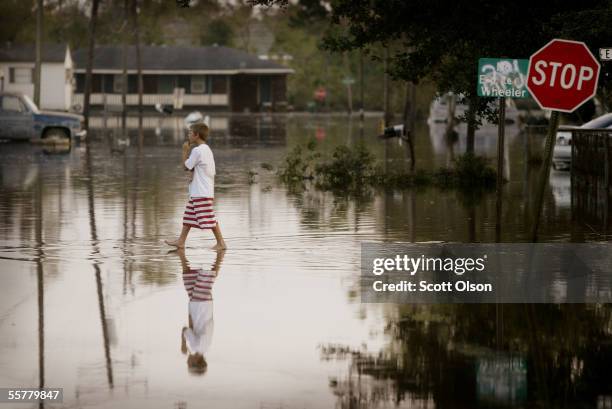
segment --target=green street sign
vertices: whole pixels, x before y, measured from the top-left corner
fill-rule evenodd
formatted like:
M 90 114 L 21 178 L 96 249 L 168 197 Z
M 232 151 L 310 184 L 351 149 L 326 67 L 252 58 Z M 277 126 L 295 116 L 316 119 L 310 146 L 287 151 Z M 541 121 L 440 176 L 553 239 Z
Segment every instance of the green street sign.
M 345 77 L 344 79 L 343 77 L 342 83 L 345 85 L 350 85 L 355 83 L 355 79 L 351 77 Z
M 526 85 L 527 81 L 528 59 L 510 59 L 480 58 L 478 66 L 478 75 L 477 96 L 486 97 L 528 98 L 530 95 Z

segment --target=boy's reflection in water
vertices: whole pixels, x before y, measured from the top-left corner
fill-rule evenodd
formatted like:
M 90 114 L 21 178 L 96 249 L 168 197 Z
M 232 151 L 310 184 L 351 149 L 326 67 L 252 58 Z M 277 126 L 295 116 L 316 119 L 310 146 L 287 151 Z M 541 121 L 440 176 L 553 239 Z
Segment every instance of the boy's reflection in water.
M 214 328 L 212 286 L 219 272 L 225 251 L 223 250 L 218 251 L 215 262 L 210 270 L 190 268 L 183 249 L 178 249 L 177 253 L 181 260 L 184 284 L 188 295 L 188 311 L 189 327 L 182 328 L 181 343 L 181 352 L 188 355 L 187 362 L 189 373 L 201 375 L 205 373 L 207 369 L 206 355 L 212 340 Z

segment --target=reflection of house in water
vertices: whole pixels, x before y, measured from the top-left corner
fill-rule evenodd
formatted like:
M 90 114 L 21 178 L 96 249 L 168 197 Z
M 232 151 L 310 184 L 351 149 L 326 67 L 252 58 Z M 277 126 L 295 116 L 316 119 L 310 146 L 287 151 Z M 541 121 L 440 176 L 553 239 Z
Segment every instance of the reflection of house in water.
M 185 109 L 202 109 L 241 112 L 254 112 L 272 110 L 283 110 L 286 106 L 286 77 L 294 70 L 269 60 L 264 60 L 239 50 L 221 46 L 199 47 L 145 46 L 141 48 L 144 95 L 143 102 L 146 107 L 153 107 L 156 103 L 173 105 L 177 89 L 184 89 L 183 104 Z M 123 87 L 123 56 L 122 47 L 108 46 L 98 46 L 95 51 L 93 70 L 91 103 L 93 107 L 101 107 L 107 105 L 120 105 Z M 134 107 L 138 104 L 137 68 L 134 48 L 129 48 L 127 62 L 127 105 Z M 87 50 L 81 49 L 74 52 L 76 87 L 73 103 L 83 106 L 83 96 Z
M 255 143 L 260 146 L 263 145 L 285 145 L 287 133 L 286 121 L 286 117 L 282 116 L 265 115 L 261 116 L 232 116 L 228 118 L 229 122 L 228 131 L 230 138 L 230 144 L 235 144 L 242 147 L 251 142 Z
M 448 101 L 446 97 L 434 99 L 430 107 L 430 115 L 427 122 L 429 126 L 430 138 L 434 152 L 438 155 L 447 157 L 446 166 L 450 164 L 455 157 L 466 152 L 467 140 L 467 124 L 463 122 L 458 123 L 449 134 L 448 129 L 448 120 L 449 114 Z M 475 154 L 494 157 L 497 151 L 497 135 L 498 129 L 497 124 L 486 122 L 475 132 L 474 144 Z M 506 123 L 505 127 L 506 143 L 511 143 L 518 133 L 518 111 L 512 101 L 508 99 L 506 106 Z M 455 117 L 459 117 L 465 114 L 467 110 L 467 105 L 457 103 L 455 109 Z
M 552 192 L 554 197 L 555 203 L 556 208 L 571 208 L 571 182 L 570 173 L 557 171 L 552 170 L 550 176 L 549 181 Z
M 241 147 L 245 147 L 252 143 L 259 146 L 266 145 L 285 145 L 287 132 L 285 116 L 267 115 L 218 115 L 214 114 L 209 115 L 211 136 L 216 146 L 223 145 L 235 145 Z M 186 128 L 184 117 L 178 114 L 173 116 L 143 116 L 143 127 L 146 143 L 160 145 L 169 143 L 173 144 L 186 138 Z M 90 117 L 90 128 L 93 134 L 101 132 L 111 132 L 121 129 L 121 117 L 116 114 Z M 127 117 L 126 126 L 130 135 L 136 136 L 138 127 L 138 117 Z
M 586 402 L 599 402 L 602 408 L 610 408 L 609 384 L 607 378 L 610 356 L 609 311 L 602 312 L 594 308 L 566 304 L 562 306 L 541 304 L 533 307 L 518 305 L 496 306 L 484 305 L 396 305 L 390 308 L 384 327 L 388 338 L 388 346 L 379 351 L 338 344 L 321 345 L 321 360 L 343 362 L 349 367 L 345 375 L 330 378 L 330 388 L 336 397 L 338 408 L 493 408 L 536 407 L 543 401 L 547 407 L 579 407 Z M 603 334 L 585 340 L 584 336 L 567 336 L 572 333 L 585 334 Z M 568 315 L 576 316 L 575 320 L 567 320 Z
M 610 158 L 612 154 L 612 132 L 605 130 L 573 129 L 572 134 L 571 197 L 572 215 L 577 219 L 589 224 L 591 228 L 605 233 L 611 228 L 612 202 L 611 197 L 612 179 L 610 172 L 612 168 Z

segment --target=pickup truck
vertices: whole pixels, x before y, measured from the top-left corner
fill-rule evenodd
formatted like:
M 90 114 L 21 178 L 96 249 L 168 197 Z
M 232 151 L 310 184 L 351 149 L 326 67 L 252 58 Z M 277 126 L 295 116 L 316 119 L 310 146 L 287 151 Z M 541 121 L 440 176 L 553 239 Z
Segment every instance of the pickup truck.
M 25 140 L 54 139 L 72 139 L 85 137 L 86 131 L 82 129 L 83 117 L 77 114 L 49 111 L 41 111 L 28 96 L 23 94 L 2 92 L 0 96 L 0 139 Z

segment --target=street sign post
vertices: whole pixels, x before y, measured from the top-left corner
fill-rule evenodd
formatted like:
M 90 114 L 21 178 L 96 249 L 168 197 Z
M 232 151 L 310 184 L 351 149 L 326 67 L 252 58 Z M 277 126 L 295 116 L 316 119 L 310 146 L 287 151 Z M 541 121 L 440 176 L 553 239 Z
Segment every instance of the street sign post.
M 524 59 L 498 58 L 480 58 L 478 66 L 478 76 L 477 95 L 483 97 L 494 97 L 498 98 L 499 107 L 498 114 L 498 135 L 497 170 L 496 221 L 496 241 L 500 242 L 501 236 L 502 189 L 503 181 L 503 168 L 505 128 L 505 110 L 506 98 L 526 98 L 530 96 L 526 86 L 527 78 L 528 60 Z
M 596 91 L 600 68 L 600 64 L 583 42 L 558 39 L 554 39 L 530 56 L 527 82 L 527 86 L 531 94 L 542 109 L 552 109 L 548 133 L 546 141 L 544 162 L 541 169 L 540 184 L 536 194 L 535 212 L 531 235 L 532 242 L 536 242 L 538 229 L 542 208 L 544 192 L 550 173 L 553 150 L 559 119 L 559 112 L 572 112 L 595 95 Z

